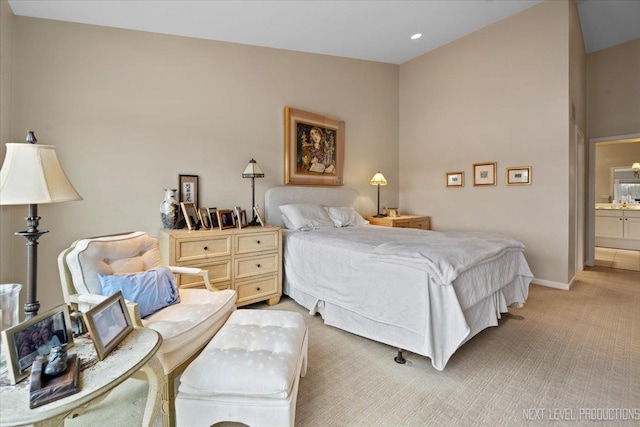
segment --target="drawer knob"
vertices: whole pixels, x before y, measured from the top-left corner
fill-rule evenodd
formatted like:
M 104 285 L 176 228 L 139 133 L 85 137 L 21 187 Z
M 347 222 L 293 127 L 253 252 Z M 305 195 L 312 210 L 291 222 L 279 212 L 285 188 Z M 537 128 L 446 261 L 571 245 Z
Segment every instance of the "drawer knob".
M 262 289 L 260 287 L 256 287 L 256 290 L 259 291 Z
M 206 252 L 208 250 L 208 246 L 204 246 L 203 250 L 204 249 Z
M 261 244 L 261 241 L 259 240 L 257 240 L 257 244 Z
M 256 267 L 259 268 L 261 267 L 261 264 L 257 263 L 259 264 L 256 264 Z

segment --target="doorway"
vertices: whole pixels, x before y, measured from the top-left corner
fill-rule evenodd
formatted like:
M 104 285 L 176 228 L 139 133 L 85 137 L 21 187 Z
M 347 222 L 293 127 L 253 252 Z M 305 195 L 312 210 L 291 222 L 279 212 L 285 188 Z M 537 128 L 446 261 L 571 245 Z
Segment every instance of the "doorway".
M 640 134 L 633 134 L 601 138 L 593 138 L 589 140 L 589 164 L 587 202 L 586 208 L 587 220 L 586 264 L 591 265 L 640 271 L 640 250 L 636 250 L 635 241 L 631 240 L 632 245 L 629 247 L 630 240 L 626 239 L 624 235 L 619 235 L 620 239 L 605 239 L 596 236 L 596 211 L 599 216 L 608 214 L 615 215 L 622 204 L 616 197 L 615 178 L 611 171 L 617 168 L 630 168 L 632 163 L 640 160 Z

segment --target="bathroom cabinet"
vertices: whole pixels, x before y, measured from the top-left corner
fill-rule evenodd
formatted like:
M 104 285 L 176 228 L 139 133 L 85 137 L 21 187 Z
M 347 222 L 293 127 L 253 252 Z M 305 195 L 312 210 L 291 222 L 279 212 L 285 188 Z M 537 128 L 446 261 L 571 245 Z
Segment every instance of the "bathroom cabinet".
M 622 209 L 596 209 L 595 220 L 595 242 L 596 246 L 636 250 L 640 250 L 640 210 Z

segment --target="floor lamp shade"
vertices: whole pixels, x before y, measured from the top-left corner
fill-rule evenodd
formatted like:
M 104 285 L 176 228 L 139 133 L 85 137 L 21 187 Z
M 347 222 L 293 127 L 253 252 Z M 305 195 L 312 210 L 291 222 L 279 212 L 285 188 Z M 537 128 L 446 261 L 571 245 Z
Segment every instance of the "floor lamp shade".
M 9 205 L 39 204 L 81 200 L 82 198 L 77 192 L 67 177 L 58 159 L 54 146 L 24 143 L 7 143 L 6 156 L 0 174 L 0 205 Z
M 0 173 L 0 205 L 28 205 L 27 230 L 14 233 L 27 238 L 27 301 L 24 309 L 27 319 L 37 315 L 40 305 L 37 299 L 37 249 L 39 237 L 49 231 L 38 229 L 40 218 L 37 211 L 38 204 L 54 203 L 79 200 L 83 199 L 77 192 L 67 177 L 58 159 L 54 146 L 34 144 L 38 141 L 30 130 L 27 136 L 28 143 L 8 143 L 6 154 Z

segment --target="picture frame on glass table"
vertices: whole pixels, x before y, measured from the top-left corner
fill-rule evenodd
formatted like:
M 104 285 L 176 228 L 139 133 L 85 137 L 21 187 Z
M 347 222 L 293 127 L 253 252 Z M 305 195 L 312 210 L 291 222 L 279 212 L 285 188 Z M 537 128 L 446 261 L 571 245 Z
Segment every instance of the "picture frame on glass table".
M 83 314 L 83 316 L 98 356 L 99 360 L 104 360 L 111 351 L 133 330 L 133 326 L 122 292 L 119 291 Z
M 52 347 L 67 343 L 67 348 L 71 348 L 73 344 L 73 335 L 68 306 L 63 304 L 14 326 L 2 331 L 2 344 L 7 363 L 9 380 L 11 384 L 16 384 L 28 376 L 32 365 L 38 355 L 48 355 Z

